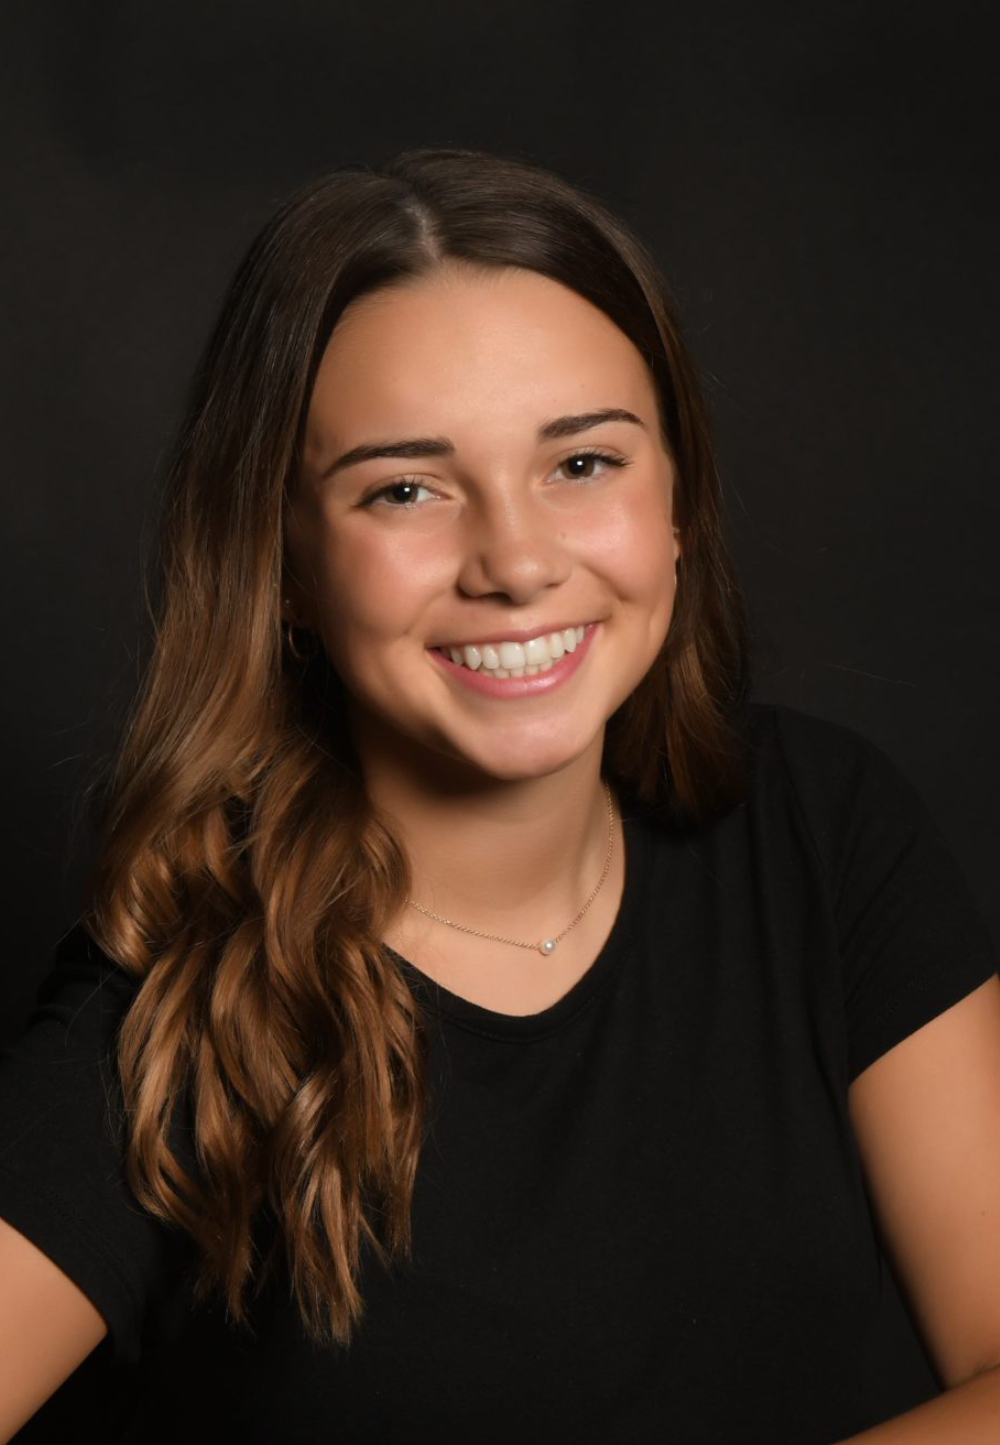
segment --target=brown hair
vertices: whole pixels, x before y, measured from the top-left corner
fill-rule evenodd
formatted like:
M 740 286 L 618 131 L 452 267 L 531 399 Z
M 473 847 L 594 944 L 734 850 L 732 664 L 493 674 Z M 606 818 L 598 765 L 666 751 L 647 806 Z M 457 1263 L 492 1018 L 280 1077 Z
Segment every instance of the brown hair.
M 525 162 L 467 150 L 418 149 L 376 168 L 348 166 L 296 193 L 264 228 L 238 268 L 203 356 L 168 477 L 152 654 L 101 802 L 102 848 L 86 924 L 97 943 L 140 983 L 119 1035 L 118 1062 L 127 1125 L 127 1178 L 142 1206 L 192 1238 L 198 1258 L 196 1297 L 220 1290 L 233 1323 L 249 1325 L 246 1295 L 283 1249 L 303 1323 L 313 1339 L 347 1342 L 363 1308 L 357 1285 L 363 1243 L 382 1261 L 409 1252 L 411 1198 L 424 1121 L 425 1043 L 417 1002 L 379 938 L 410 888 L 404 851 L 366 796 L 344 722 L 337 679 L 323 656 L 300 664 L 282 634 L 283 519 L 298 472 L 305 415 L 317 367 L 334 325 L 352 299 L 451 260 L 531 269 L 570 287 L 605 312 L 642 353 L 656 385 L 664 436 L 677 468 L 675 517 L 684 539 L 679 588 L 667 639 L 655 664 L 606 727 L 605 772 L 679 824 L 702 825 L 742 797 L 746 762 L 737 720 L 748 689 L 748 626 L 721 532 L 717 476 L 704 411 L 661 274 L 643 246 L 594 197 Z M 188 1111 L 193 1156 L 184 1160 L 171 1128 L 181 1099 Z

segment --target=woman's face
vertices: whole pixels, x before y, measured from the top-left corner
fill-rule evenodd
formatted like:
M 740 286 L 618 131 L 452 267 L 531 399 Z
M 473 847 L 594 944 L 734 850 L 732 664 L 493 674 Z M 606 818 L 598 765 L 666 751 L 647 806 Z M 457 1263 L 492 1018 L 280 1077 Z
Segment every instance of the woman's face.
M 605 723 L 650 669 L 667 632 L 673 604 L 678 540 L 672 529 L 673 464 L 660 435 L 654 387 L 638 350 L 604 314 L 571 290 L 535 272 L 450 265 L 429 276 L 362 297 L 345 311 L 324 353 L 308 414 L 301 485 L 289 513 L 288 546 L 293 580 L 286 590 L 300 623 L 317 631 L 351 698 L 353 731 L 362 754 L 377 747 L 426 769 L 428 751 L 489 779 L 521 779 L 554 773 L 602 745 Z M 551 640 L 551 634 L 583 627 L 587 632 L 572 654 Z M 502 677 L 522 660 L 512 641 L 526 647 L 524 665 L 540 671 Z M 621 415 L 594 422 L 595 414 L 613 409 Z

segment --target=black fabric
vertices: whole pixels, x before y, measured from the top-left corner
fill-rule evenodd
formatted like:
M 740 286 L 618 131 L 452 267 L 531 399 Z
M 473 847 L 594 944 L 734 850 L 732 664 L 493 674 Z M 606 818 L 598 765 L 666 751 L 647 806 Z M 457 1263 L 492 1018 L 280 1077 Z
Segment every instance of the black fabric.
M 852 731 L 782 707 L 753 707 L 754 777 L 749 799 L 711 827 L 686 835 L 624 798 L 625 891 L 614 927 L 593 966 L 557 1004 L 531 1017 L 504 1016 L 459 998 L 397 959 L 426 1011 L 431 1033 L 432 1116 L 415 1189 L 413 1263 L 387 1273 L 368 1255 L 361 1275 L 367 1315 L 349 1351 L 308 1346 L 281 1276 L 256 1305 L 253 1338 L 228 1327 L 221 1306 L 190 1307 L 184 1288 L 185 1247 L 129 1199 L 108 1107 L 115 1089 L 108 1051 L 132 986 L 75 933 L 68 939 L 25 1036 L 0 1062 L 0 1212 L 80 1283 L 110 1324 L 109 1351 L 141 1372 L 142 1388 L 127 1440 L 372 1441 L 704 1442 L 827 1445 L 874 1423 L 868 1348 L 885 1276 L 847 1109 L 847 1086 L 868 1064 L 996 972 L 991 943 L 955 861 L 913 789 L 881 751 Z

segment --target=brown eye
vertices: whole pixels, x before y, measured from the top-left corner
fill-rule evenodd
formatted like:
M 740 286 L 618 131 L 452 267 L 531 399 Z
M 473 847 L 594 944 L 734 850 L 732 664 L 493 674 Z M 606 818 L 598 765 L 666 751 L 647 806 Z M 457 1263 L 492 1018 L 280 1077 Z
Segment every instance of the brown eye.
M 414 495 L 421 490 L 429 490 L 414 478 L 400 478 L 383 486 L 366 498 L 360 505 L 366 508 L 370 507 L 377 501 L 383 498 L 392 510 L 411 509 L 418 505 Z
M 569 469 L 571 480 L 584 481 L 595 480 L 594 464 L 605 465 L 620 468 L 627 465 L 624 459 L 600 451 L 590 450 L 573 454 L 558 464 L 560 468 Z M 604 473 L 598 472 L 598 477 Z

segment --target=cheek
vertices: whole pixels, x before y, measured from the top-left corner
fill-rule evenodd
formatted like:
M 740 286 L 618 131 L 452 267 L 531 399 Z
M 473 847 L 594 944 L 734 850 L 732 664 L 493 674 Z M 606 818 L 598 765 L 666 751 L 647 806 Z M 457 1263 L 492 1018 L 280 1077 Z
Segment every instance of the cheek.
M 674 547 L 670 513 L 657 492 L 643 498 L 630 498 L 628 503 L 606 515 L 599 544 L 595 550 L 595 563 L 614 584 L 621 600 L 652 609 L 669 608 L 674 592 Z
M 402 637 L 421 622 L 425 606 L 441 585 L 442 564 L 432 551 L 410 547 L 401 533 L 358 526 L 352 534 L 346 530 L 340 535 L 328 531 L 322 544 L 316 548 L 314 571 L 319 619 L 329 654 L 336 665 L 339 658 L 354 667 L 363 666 L 372 646 Z

